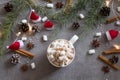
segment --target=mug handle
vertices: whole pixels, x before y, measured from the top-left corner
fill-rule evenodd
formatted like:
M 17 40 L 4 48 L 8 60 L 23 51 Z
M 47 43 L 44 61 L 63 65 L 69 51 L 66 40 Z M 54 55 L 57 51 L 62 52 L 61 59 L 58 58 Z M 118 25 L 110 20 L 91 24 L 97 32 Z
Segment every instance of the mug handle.
M 74 35 L 69 41 L 73 44 L 80 38 L 76 35 Z

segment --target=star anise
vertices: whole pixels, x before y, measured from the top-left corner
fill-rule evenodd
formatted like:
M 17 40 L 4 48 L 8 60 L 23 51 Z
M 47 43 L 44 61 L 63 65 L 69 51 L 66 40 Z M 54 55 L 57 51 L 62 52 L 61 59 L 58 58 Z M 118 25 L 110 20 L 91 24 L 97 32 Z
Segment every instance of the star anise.
M 62 8 L 63 6 L 62 2 L 57 2 L 56 4 L 56 8 Z
M 28 69 L 28 65 L 27 64 L 23 64 L 21 67 L 22 72 L 23 71 L 27 71 Z
M 12 11 L 13 7 L 13 5 L 9 3 L 7 3 L 4 7 L 4 9 L 8 12 Z
M 100 45 L 100 41 L 99 41 L 96 39 L 92 41 L 93 48 L 94 47 L 99 47 Z
M 117 63 L 119 59 L 118 56 L 111 56 L 113 57 L 108 60 L 113 64 L 116 64 Z
M 110 71 L 110 67 L 106 66 L 104 66 L 103 65 L 102 70 L 104 73 L 109 73 Z
M 80 26 L 78 22 L 74 22 L 72 25 L 72 29 L 75 30 L 77 30 Z
M 35 25 L 32 27 L 33 32 L 39 32 L 40 30 L 39 26 Z
M 32 42 L 28 42 L 30 43 L 27 43 L 26 47 L 29 49 L 31 49 L 35 46 L 34 45 Z

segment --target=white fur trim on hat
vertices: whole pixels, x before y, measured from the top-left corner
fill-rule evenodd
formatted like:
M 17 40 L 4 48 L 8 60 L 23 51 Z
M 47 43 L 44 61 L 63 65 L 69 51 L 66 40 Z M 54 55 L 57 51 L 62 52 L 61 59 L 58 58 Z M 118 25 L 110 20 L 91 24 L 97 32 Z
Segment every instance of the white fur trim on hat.
M 46 30 L 53 30 L 54 29 L 54 25 L 52 28 L 46 28 Z
M 112 40 L 111 36 L 110 35 L 109 31 L 107 31 L 106 34 L 108 40 Z
M 20 44 L 20 48 L 24 47 L 24 42 L 22 40 L 18 40 L 18 41 Z
M 40 17 L 36 20 L 31 20 L 32 22 L 36 23 L 41 21 L 41 17 Z

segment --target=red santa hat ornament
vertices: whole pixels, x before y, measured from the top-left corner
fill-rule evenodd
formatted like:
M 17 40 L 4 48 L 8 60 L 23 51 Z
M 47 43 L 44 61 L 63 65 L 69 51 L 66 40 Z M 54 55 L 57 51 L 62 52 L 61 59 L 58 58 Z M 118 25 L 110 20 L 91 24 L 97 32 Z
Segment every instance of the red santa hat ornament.
M 49 20 L 45 22 L 44 27 L 46 30 L 50 30 L 54 29 L 54 23 L 51 21 Z
M 29 17 L 32 22 L 36 23 L 41 21 L 41 17 L 36 13 L 34 9 L 32 9 Z
M 6 46 L 7 49 L 16 50 L 17 50 L 23 47 L 24 45 L 23 41 L 21 40 L 20 40 L 13 42 L 10 46 Z
M 106 32 L 106 36 L 109 41 L 114 39 L 119 35 L 119 31 L 111 29 L 112 30 L 110 30 Z

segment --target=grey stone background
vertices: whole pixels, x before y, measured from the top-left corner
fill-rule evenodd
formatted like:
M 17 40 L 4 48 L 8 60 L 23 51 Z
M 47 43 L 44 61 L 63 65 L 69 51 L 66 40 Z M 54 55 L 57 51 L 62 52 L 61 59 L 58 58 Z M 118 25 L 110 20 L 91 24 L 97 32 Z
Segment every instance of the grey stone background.
M 102 24 L 101 26 L 99 23 L 98 27 L 91 30 L 84 35 L 83 35 L 84 37 L 79 39 L 74 45 L 75 47 L 76 53 L 74 61 L 68 66 L 64 68 L 56 68 L 51 65 L 48 61 L 46 55 L 46 51 L 48 46 L 53 40 L 61 38 L 69 40 L 72 36 L 78 32 L 80 31 L 73 31 L 69 29 L 72 23 L 61 26 L 62 27 L 61 29 L 55 38 L 51 38 L 53 33 L 54 34 L 55 34 L 55 30 L 59 30 L 58 28 L 54 28 L 56 29 L 52 31 L 47 31 L 43 29 L 42 28 L 43 23 L 37 23 L 40 25 L 41 29 L 41 31 L 34 36 L 28 36 L 28 41 L 25 42 L 25 45 L 30 39 L 35 45 L 35 47 L 29 52 L 33 52 L 35 55 L 34 59 L 30 60 L 27 58 L 23 56 L 21 56 L 21 63 L 16 65 L 14 65 L 9 62 L 9 58 L 12 56 L 13 52 L 7 52 L 1 57 L 0 66 L 0 80 L 107 80 L 105 79 L 112 80 L 119 80 L 120 78 L 120 71 L 117 71 L 111 68 L 111 69 L 110 73 L 106 74 L 104 74 L 101 70 L 102 66 L 105 65 L 103 62 L 98 59 L 97 60 L 98 55 L 102 53 L 103 51 L 108 49 L 112 47 L 113 44 L 117 44 L 120 45 L 120 36 L 115 39 L 115 40 L 108 42 L 104 36 L 104 32 L 105 32 L 108 30 L 113 29 L 120 30 L 120 27 L 114 26 L 114 23 L 106 25 Z M 95 38 L 93 37 L 96 32 L 102 32 L 103 34 L 101 38 L 99 38 L 99 39 L 101 43 L 100 47 L 96 48 L 96 54 L 92 55 L 88 55 L 87 52 L 90 49 L 92 49 L 90 42 Z M 0 22 L 3 23 L 5 19 L 7 14 L 3 9 L 4 4 L 9 0 L 0 0 Z M 20 67 L 21 67 L 22 64 L 27 63 L 27 61 L 29 61 L 28 66 L 31 62 L 35 62 L 36 66 L 36 68 L 37 69 L 33 70 L 29 67 L 28 71 L 25 72 L 21 71 Z M 28 17 L 29 11 L 29 10 L 22 13 L 21 12 L 20 16 L 16 22 L 20 22 L 23 19 Z M 6 46 L 7 45 L 8 45 L 14 41 L 15 39 L 15 33 L 12 33 L 11 31 L 11 36 L 7 42 Z M 48 35 L 49 41 L 47 42 L 43 42 L 42 39 L 41 41 L 43 33 L 44 34 Z M 109 17 L 113 16 L 113 15 L 112 11 L 111 14 Z M 119 3 L 115 5 L 115 7 L 119 5 L 120 5 Z M 117 65 L 119 65 L 120 67 L 120 60 Z M 113 55 L 110 55 L 106 57 L 110 57 Z M 41 0 L 35 0 L 39 2 Z M 120 56 L 118 53 L 117 55 L 120 57 Z M 39 3 L 45 5 L 43 3 Z M 82 24 L 80 20 L 79 22 Z M 13 30 L 16 32 L 14 28 Z M 57 26 L 58 25 L 54 26 L 57 27 Z M 17 27 L 16 25 L 15 28 Z

